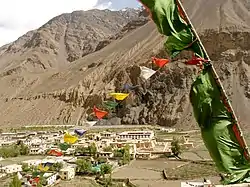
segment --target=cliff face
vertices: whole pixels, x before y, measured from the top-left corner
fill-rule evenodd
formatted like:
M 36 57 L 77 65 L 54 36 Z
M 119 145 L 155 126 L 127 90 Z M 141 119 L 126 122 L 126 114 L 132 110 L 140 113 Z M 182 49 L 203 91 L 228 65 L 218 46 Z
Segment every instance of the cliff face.
M 146 123 L 172 126 L 176 126 L 180 128 L 193 128 L 195 123 L 192 113 L 192 108 L 189 102 L 189 91 L 194 78 L 197 73 L 197 69 L 183 65 L 183 59 L 174 62 L 153 76 L 150 80 L 145 83 L 141 82 L 138 78 L 137 80 L 130 79 L 131 83 L 141 85 L 141 92 L 138 91 L 135 98 L 132 103 L 127 104 L 127 108 L 121 116 L 125 123 L 145 124 Z M 232 102 L 238 117 L 245 126 L 250 119 L 248 115 L 249 97 L 249 63 L 250 49 L 248 43 L 250 40 L 250 33 L 238 32 L 231 33 L 225 32 L 219 32 L 208 30 L 201 35 L 202 40 L 206 48 L 213 59 L 215 67 Z M 156 56 L 163 57 L 162 53 L 157 53 Z
M 178 59 L 165 67 L 146 82 L 139 79 L 139 64 L 155 69 L 150 60 L 152 56 L 163 57 L 167 56 L 162 48 L 165 38 L 159 35 L 153 23 L 149 21 L 139 10 L 127 9 L 129 10 L 116 12 L 95 10 L 84 12 L 77 11 L 70 14 L 64 14 L 54 18 L 37 30 L 28 33 L 12 43 L 0 48 L 0 88 L 0 115 L 0 124 L 5 127 L 38 124 L 76 124 L 81 125 L 86 118 L 92 118 L 91 112 L 94 105 L 101 104 L 103 100 L 109 98 L 108 92 L 121 91 L 124 84 L 139 85 L 114 113 L 109 113 L 108 120 L 101 122 L 107 124 L 157 124 L 165 126 L 173 126 L 184 129 L 189 129 L 196 126 L 192 113 L 192 109 L 189 103 L 189 90 L 194 77 L 198 70 L 193 67 L 184 65 L 183 61 L 188 58 L 187 53 L 183 53 Z M 221 24 L 216 28 L 205 18 L 200 16 L 204 1 L 197 1 L 193 7 L 188 3 L 184 4 L 199 31 L 203 42 L 210 55 L 228 93 L 238 116 L 244 125 L 250 120 L 249 114 L 250 110 L 250 84 L 249 80 L 250 34 L 248 30 L 250 22 L 248 22 L 249 6 L 243 2 L 240 6 L 233 1 L 219 2 L 220 11 L 219 18 L 214 19 L 215 23 L 219 19 Z M 240 20 L 237 28 L 226 27 L 226 24 L 235 19 Z M 234 13 L 223 15 L 229 6 L 234 6 Z M 210 7 L 216 12 L 216 8 Z

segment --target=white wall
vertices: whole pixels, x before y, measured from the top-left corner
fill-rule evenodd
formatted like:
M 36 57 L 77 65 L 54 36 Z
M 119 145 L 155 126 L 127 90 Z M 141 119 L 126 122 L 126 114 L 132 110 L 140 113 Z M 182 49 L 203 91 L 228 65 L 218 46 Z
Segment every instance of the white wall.
M 22 165 L 10 165 L 6 166 L 2 168 L 3 172 L 10 174 L 13 173 L 22 171 Z
M 53 174 L 53 175 L 49 177 L 46 179 L 47 183 L 47 185 L 51 185 L 55 183 L 57 175 L 58 174 Z

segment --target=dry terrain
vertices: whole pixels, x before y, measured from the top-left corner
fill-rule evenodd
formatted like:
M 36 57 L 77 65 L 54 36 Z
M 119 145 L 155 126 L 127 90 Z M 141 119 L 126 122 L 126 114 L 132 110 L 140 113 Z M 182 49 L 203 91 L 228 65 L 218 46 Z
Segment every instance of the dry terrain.
M 80 11 L 57 16 L 36 30 L 29 32 L 14 42 L 0 48 L 0 124 L 2 128 L 39 124 L 73 124 L 82 125 L 85 118 L 91 118 L 92 107 L 99 104 L 109 97 L 108 92 L 121 91 L 123 84 L 128 83 L 140 86 L 136 92 L 130 95 L 119 111 L 109 115 L 106 124 L 155 124 L 167 126 L 175 126 L 181 129 L 191 129 L 196 127 L 188 97 L 190 86 L 195 72 L 194 68 L 185 66 L 179 61 L 175 61 L 163 69 L 144 84 L 139 77 L 138 65 L 144 65 L 151 67 L 150 60 L 152 56 L 167 57 L 162 51 L 163 44 L 165 40 L 157 31 L 154 24 L 138 10 L 130 9 L 124 11 L 93 10 L 84 12 Z M 183 2 L 194 24 L 197 28 L 223 82 L 241 122 L 245 127 L 250 120 L 250 86 L 249 82 L 250 48 L 250 25 L 249 0 L 238 1 L 234 0 L 192 0 Z M 184 55 L 180 58 L 188 57 Z
M 165 186 L 178 187 L 180 186 L 180 182 L 187 181 L 203 181 L 203 177 L 209 179 L 215 184 L 219 184 L 220 177 L 218 175 L 216 168 L 213 164 L 207 150 L 202 142 L 200 134 L 192 132 L 188 134 L 189 136 L 189 140 L 193 142 L 194 140 L 194 148 L 182 151 L 181 158 L 190 160 L 181 161 L 164 158 L 160 158 L 156 160 L 135 160 L 130 163 L 130 165 L 122 167 L 121 169 L 116 170 L 112 176 L 117 179 L 128 178 L 130 179 L 132 183 L 137 185 L 140 187 L 161 187 Z M 164 138 L 169 138 L 175 136 L 181 136 L 177 134 L 179 133 L 165 134 Z M 170 178 L 166 181 L 163 177 L 163 170 L 165 170 L 167 175 Z M 160 133 L 156 133 L 157 138 Z M 197 163 L 192 163 L 191 161 L 195 161 Z
M 92 180 L 84 179 L 81 177 L 77 177 L 72 181 L 60 181 L 60 183 L 54 186 L 59 187 L 66 187 L 70 186 L 79 187 L 100 187 L 100 185 L 99 185 Z
M 129 178 L 133 184 L 135 184 L 141 187 L 146 187 L 150 186 L 151 187 L 166 186 L 171 185 L 171 187 L 179 187 L 181 181 L 193 181 L 193 180 L 197 181 L 201 181 L 204 177 L 212 180 L 213 182 L 218 184 L 219 178 L 216 171 L 214 166 L 205 165 L 201 164 L 192 164 L 187 162 L 175 161 L 170 161 L 166 159 L 162 159 L 160 160 L 152 160 L 148 161 L 148 160 L 144 161 L 136 160 L 132 162 L 129 166 L 126 166 L 115 172 L 112 176 L 116 179 L 120 179 Z M 177 180 L 165 180 L 163 177 L 163 169 L 165 169 L 168 174 L 172 177 L 177 177 Z

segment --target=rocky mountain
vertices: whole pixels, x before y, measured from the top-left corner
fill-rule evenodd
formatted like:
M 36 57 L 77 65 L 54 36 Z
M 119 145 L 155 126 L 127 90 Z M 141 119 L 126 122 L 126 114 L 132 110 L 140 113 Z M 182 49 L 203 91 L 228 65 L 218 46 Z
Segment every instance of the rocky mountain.
M 183 61 L 188 58 L 187 53 L 183 53 L 180 57 L 157 73 L 146 83 L 139 78 L 139 65 L 144 65 L 154 69 L 150 61 L 152 56 L 163 57 L 167 56 L 163 49 L 165 38 L 160 35 L 154 25 L 141 10 L 128 9 L 121 11 L 98 10 L 84 11 L 77 11 L 70 14 L 63 14 L 54 18 L 37 30 L 31 31 L 14 42 L 0 48 L 0 124 L 4 127 L 38 124 L 82 124 L 84 119 L 91 118 L 92 106 L 100 104 L 109 97 L 108 93 L 112 91 L 121 91 L 123 84 L 128 83 L 139 86 L 117 110 L 108 116 L 107 124 L 157 124 L 165 126 L 175 126 L 179 128 L 188 129 L 196 126 L 192 113 L 192 109 L 189 103 L 189 90 L 197 69 L 183 65 Z M 248 0 L 244 0 L 239 3 L 233 0 L 224 1 L 220 0 L 207 1 L 203 0 L 183 2 L 186 9 L 199 33 L 211 57 L 227 91 L 231 98 L 237 114 L 244 125 L 250 120 L 250 80 L 249 68 L 250 62 L 250 8 Z
M 70 14 L 63 14 L 52 19 L 47 23 L 38 29 L 27 33 L 27 34 L 21 37 L 16 41 L 4 47 L 0 50 L 1 70 L 4 75 L 4 72 L 8 74 L 7 71 L 15 71 L 15 69 L 26 69 L 31 72 L 43 72 L 48 69 L 56 69 L 67 66 L 70 63 L 89 54 L 99 50 L 109 44 L 112 40 L 116 39 L 124 27 L 130 22 L 134 20 L 138 20 L 138 26 L 145 23 L 147 19 L 139 17 L 139 10 L 131 9 L 124 11 L 114 11 L 114 12 L 107 10 L 103 11 L 99 10 L 93 10 L 84 12 L 82 11 L 76 11 Z

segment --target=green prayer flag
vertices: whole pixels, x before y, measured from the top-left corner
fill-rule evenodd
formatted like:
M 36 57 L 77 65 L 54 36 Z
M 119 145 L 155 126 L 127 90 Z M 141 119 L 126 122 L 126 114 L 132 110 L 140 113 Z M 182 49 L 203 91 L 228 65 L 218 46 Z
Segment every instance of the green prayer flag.
M 245 182 L 249 182 L 250 178 L 250 164 L 244 156 L 244 150 L 237 139 L 237 135 L 233 129 L 234 125 L 234 121 L 231 114 L 227 109 L 221 99 L 220 88 L 216 82 L 213 76 L 211 66 L 206 64 L 200 75 L 196 79 L 191 88 L 190 97 L 191 103 L 193 107 L 194 115 L 201 129 L 201 132 L 204 143 L 207 148 L 219 171 L 226 174 L 225 180 L 222 182 L 225 184 L 229 184 Z
M 59 146 L 60 149 L 64 151 L 65 151 L 72 146 L 68 145 L 70 144 L 64 143 L 60 143 Z
M 183 50 L 193 50 L 199 57 L 205 57 L 198 42 L 195 38 L 191 30 L 191 26 L 187 24 L 180 14 L 176 0 L 140 0 L 142 4 L 148 8 L 151 13 L 153 20 L 157 26 L 159 32 L 164 35 L 168 37 L 165 46 L 172 58 L 179 54 Z
M 236 124 L 232 118 L 232 115 L 227 109 L 221 98 L 221 89 L 213 76 L 211 65 L 207 64 L 204 64 L 204 68 L 196 79 L 192 85 L 190 93 L 190 100 L 193 107 L 194 115 L 201 129 L 201 132 L 204 143 L 207 148 L 219 171 L 225 174 L 224 184 L 229 184 L 245 182 L 250 182 L 250 163 L 244 156 L 244 149 L 241 145 L 239 134 L 235 133 L 235 128 Z M 172 58 L 179 54 L 183 50 L 191 50 L 198 56 L 204 58 L 204 53 L 198 41 L 195 37 L 192 31 L 191 26 L 187 24 L 178 4 L 177 0 L 140 0 L 149 10 L 153 20 L 157 26 L 159 32 L 168 37 L 165 46 Z
M 118 103 L 111 101 L 104 101 L 103 105 L 106 109 L 111 110 L 115 109 L 118 105 Z

